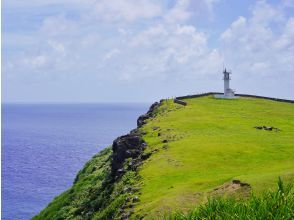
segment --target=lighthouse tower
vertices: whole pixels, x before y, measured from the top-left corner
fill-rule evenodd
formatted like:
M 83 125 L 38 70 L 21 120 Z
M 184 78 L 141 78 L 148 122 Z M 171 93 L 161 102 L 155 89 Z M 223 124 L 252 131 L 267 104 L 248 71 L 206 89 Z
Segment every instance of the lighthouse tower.
M 223 71 L 224 88 L 224 94 L 217 94 L 216 93 L 215 98 L 234 99 L 239 97 L 235 96 L 235 92 L 230 88 L 230 82 L 231 78 L 230 76 L 232 73 L 231 72 L 226 70 L 225 68 Z
M 218 95 L 220 94 L 215 95 L 216 98 L 220 98 L 231 99 L 238 98 L 235 95 L 234 91 L 231 89 L 229 84 L 231 79 L 230 76 L 231 72 L 226 70 L 225 68 L 223 72 L 224 88 L 224 94 Z
M 223 81 L 224 79 L 224 97 L 229 97 L 227 98 L 234 97 L 234 91 L 231 89 L 230 88 L 229 83 L 231 79 L 230 76 L 231 72 L 230 72 L 225 69 L 223 72 L 224 76 Z

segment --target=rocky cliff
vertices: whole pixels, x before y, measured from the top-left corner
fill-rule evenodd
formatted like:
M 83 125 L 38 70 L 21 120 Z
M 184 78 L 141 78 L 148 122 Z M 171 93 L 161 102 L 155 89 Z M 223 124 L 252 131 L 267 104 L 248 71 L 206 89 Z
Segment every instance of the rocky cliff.
M 32 219 L 115 219 L 128 219 L 132 212 L 133 203 L 138 201 L 138 194 L 139 186 L 134 184 L 139 178 L 137 171 L 143 161 L 149 157 L 151 153 L 143 153 L 147 146 L 143 138 L 140 129 L 149 119 L 155 117 L 157 108 L 161 104 L 157 102 L 152 104 L 147 113 L 139 117 L 137 121 L 138 127 L 128 134 L 119 137 L 114 140 L 112 146 L 105 149 L 93 157 L 78 174 L 71 188 L 57 197 L 41 212 Z

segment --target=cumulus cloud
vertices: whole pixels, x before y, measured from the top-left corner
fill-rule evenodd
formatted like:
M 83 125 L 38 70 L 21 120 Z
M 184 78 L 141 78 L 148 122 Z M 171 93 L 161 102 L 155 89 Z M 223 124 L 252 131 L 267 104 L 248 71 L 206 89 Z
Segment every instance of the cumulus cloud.
M 294 43 L 293 32 L 293 17 L 285 18 L 283 13 L 277 8 L 275 8 L 264 1 L 259 1 L 252 10 L 252 16 L 247 19 L 243 17 L 240 17 L 235 21 L 231 25 L 221 36 L 222 49 L 227 61 L 236 67 L 240 71 L 248 70 L 247 74 L 256 74 L 275 75 L 276 73 L 281 71 L 285 74 L 289 74 L 294 70 L 294 65 L 290 61 L 287 65 L 284 61 L 292 59 L 294 55 L 293 47 Z M 274 26 L 278 24 L 281 29 L 280 31 L 275 30 Z M 287 68 L 284 68 L 286 64 Z
M 194 26 L 185 24 L 192 14 L 195 7 L 196 1 L 186 0 L 179 0 L 170 8 L 166 10 L 162 9 L 164 4 L 149 0 L 142 0 L 136 1 L 136 5 L 132 0 L 118 0 L 115 4 L 111 1 L 105 0 L 97 2 L 92 2 L 92 7 L 88 7 L 84 14 L 74 19 L 70 16 L 64 13 L 51 16 L 44 18 L 42 24 L 34 37 L 38 39 L 32 47 L 37 49 L 35 52 L 25 50 L 21 56 L 27 56 L 25 59 L 33 61 L 42 55 L 46 54 L 47 60 L 51 61 L 52 68 L 47 70 L 53 74 L 57 74 L 51 71 L 70 69 L 67 65 L 71 64 L 75 62 L 80 62 L 79 66 L 96 70 L 96 75 L 107 72 L 116 75 L 118 79 L 132 80 L 154 76 L 161 78 L 167 78 L 168 72 L 176 73 L 175 68 L 180 69 L 175 65 L 181 65 L 191 72 L 200 61 L 206 59 L 206 55 L 210 54 L 207 44 L 207 36 L 196 29 Z M 135 22 L 142 19 L 149 19 L 147 25 L 136 26 Z M 196 4 L 203 5 L 205 1 L 210 8 L 213 1 L 209 0 L 198 0 Z M 121 24 L 121 22 L 130 22 L 133 24 Z M 42 66 L 34 65 L 35 69 Z M 90 4 L 90 1 L 85 1 L 85 4 Z M 24 62 L 24 66 L 31 62 Z M 66 5 L 66 0 L 61 3 Z M 80 68 L 75 68 L 75 73 Z M 42 4 L 50 4 L 46 1 Z M 76 5 L 81 1 L 75 1 Z M 119 67 L 120 72 L 116 73 Z M 110 68 L 110 61 L 112 68 Z
M 264 78 L 270 80 L 277 77 L 277 73 L 283 74 L 288 81 L 284 87 L 288 88 L 291 84 L 289 79 L 293 79 L 294 41 L 294 18 L 285 13 L 285 7 L 291 7 L 291 1 L 285 0 L 282 6 L 276 7 L 264 1 L 259 1 L 252 7 L 250 16 L 239 16 L 219 36 L 218 45 L 211 46 L 209 33 L 203 31 L 196 26 L 194 21 L 201 16 L 209 20 L 213 20 L 215 7 L 221 0 L 177 0 L 172 2 L 149 0 L 140 0 L 136 1 L 128 0 L 120 0 L 114 1 L 106 0 L 96 1 L 86 0 L 62 1 L 44 1 L 32 1 L 39 7 L 44 7 L 63 4 L 61 12 L 46 15 L 35 29 L 27 31 L 24 42 L 17 32 L 4 32 L 4 53 L 13 47 L 13 51 L 6 54 L 3 60 L 4 79 L 19 81 L 19 75 L 26 76 L 21 78 L 39 80 L 40 84 L 49 82 L 50 78 L 61 83 L 75 82 L 90 85 L 93 91 L 99 90 L 95 83 L 103 82 L 111 87 L 127 85 L 130 89 L 130 85 L 145 83 L 151 88 L 158 81 L 158 92 L 161 88 L 165 94 L 175 92 L 171 85 L 181 84 L 182 93 L 193 90 L 197 92 L 202 91 L 215 90 L 213 85 L 222 83 L 215 80 L 221 78 L 220 73 L 223 63 L 233 69 L 233 77 L 240 90 L 250 92 L 250 83 L 244 83 L 248 78 L 260 82 Z M 7 3 L 11 8 L 18 7 L 15 0 Z M 29 7 L 32 2 L 22 2 L 23 7 Z M 254 88 L 257 93 L 262 90 Z M 267 93 L 269 88 L 263 88 Z
M 213 10 L 215 6 L 219 1 L 220 0 L 177 0 L 175 4 L 164 16 L 165 21 L 169 23 L 184 23 L 188 21 L 189 19 L 194 18 L 198 19 L 202 17 L 206 19 L 213 19 L 214 15 L 214 10 Z
M 293 88 L 294 52 L 294 39 L 293 30 L 294 26 L 293 17 L 287 17 L 280 7 L 275 7 L 269 4 L 265 1 L 260 1 L 252 8 L 252 14 L 249 18 L 241 17 L 234 21 L 227 30 L 223 32 L 220 38 L 222 55 L 224 56 L 226 64 L 230 65 L 235 72 L 235 76 L 241 81 L 245 82 L 249 85 L 253 85 L 256 87 L 254 92 L 261 94 L 266 94 L 274 96 L 283 93 L 285 97 L 290 97 L 289 92 Z M 253 89 L 248 86 L 246 88 L 241 85 L 242 89 L 247 92 Z M 278 92 L 275 88 L 279 88 Z M 281 87 L 278 85 L 284 85 Z
M 191 16 L 191 12 L 188 11 L 188 8 L 190 4 L 190 1 L 188 0 L 178 0 L 175 5 L 166 13 L 164 17 L 165 21 L 169 22 L 170 23 L 181 23 L 187 21 Z

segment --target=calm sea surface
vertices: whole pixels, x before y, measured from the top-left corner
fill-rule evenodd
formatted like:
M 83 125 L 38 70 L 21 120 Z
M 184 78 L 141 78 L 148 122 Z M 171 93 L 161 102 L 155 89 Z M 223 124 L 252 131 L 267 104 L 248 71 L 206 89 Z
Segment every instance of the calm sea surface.
M 145 104 L 46 104 L 39 105 L 34 104 L 4 104 L 2 107 L 2 219 L 9 220 L 29 219 L 36 214 L 42 209 L 57 195 L 71 186 L 76 174 L 91 157 L 105 147 L 110 145 L 115 138 L 128 132 L 132 129 L 136 127 L 136 120 L 139 115 L 145 113 L 149 105 Z

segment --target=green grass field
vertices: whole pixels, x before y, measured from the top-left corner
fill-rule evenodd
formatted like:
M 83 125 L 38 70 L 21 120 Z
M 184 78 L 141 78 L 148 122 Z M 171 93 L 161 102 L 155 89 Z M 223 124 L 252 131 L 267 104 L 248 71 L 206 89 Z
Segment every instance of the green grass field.
M 164 101 L 158 110 L 156 118 L 150 120 L 141 130 L 145 132 L 144 139 L 148 145 L 148 150 L 154 152 L 150 158 L 144 163 L 139 172 L 142 180 L 138 184 L 141 188 L 140 200 L 134 208 L 135 213 L 139 213 L 146 217 L 154 218 L 171 211 L 187 211 L 206 200 L 214 188 L 232 180 L 237 179 L 250 184 L 256 194 L 274 187 L 279 175 L 287 182 L 294 180 L 294 104 L 251 98 L 241 98 L 234 100 L 215 99 L 211 96 L 187 99 L 188 106 L 183 106 L 173 103 L 172 100 Z M 277 132 L 256 129 L 253 127 L 262 125 L 276 127 L 282 130 Z M 165 139 L 168 143 L 163 143 Z

